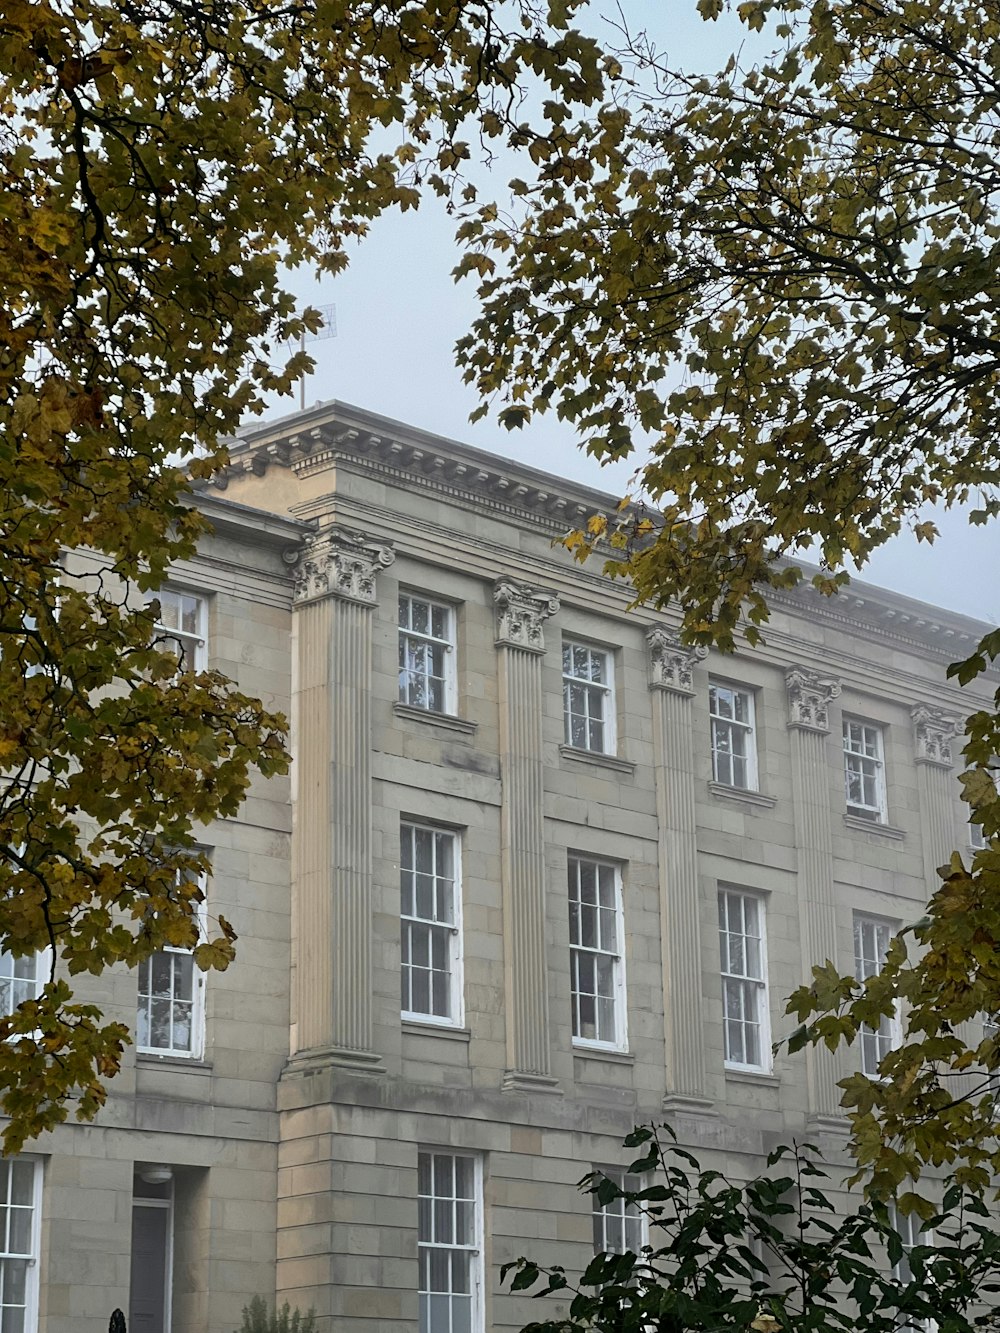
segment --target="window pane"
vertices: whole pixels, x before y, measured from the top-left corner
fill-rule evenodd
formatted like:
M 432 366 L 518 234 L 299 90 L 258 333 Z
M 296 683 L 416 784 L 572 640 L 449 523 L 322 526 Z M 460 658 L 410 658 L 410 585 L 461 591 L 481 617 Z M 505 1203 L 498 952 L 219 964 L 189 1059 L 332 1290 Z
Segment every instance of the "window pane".
M 436 837 L 437 866 L 439 875 L 449 879 L 453 878 L 453 854 L 454 840 L 451 835 L 438 833 Z
M 427 603 L 411 599 L 410 606 L 411 617 L 410 626 L 414 631 L 424 634 L 428 633 L 430 627 L 429 622 L 429 608 Z
M 194 974 L 194 964 L 192 955 L 188 953 L 171 952 L 169 956 L 173 963 L 173 993 L 178 999 L 190 1002 L 193 994 Z
M 17 1205 L 28 1207 L 32 1206 L 35 1171 L 33 1162 L 14 1159 L 10 1162 L 11 1170 L 11 1186 L 10 1197 L 12 1202 Z
M 424 828 L 414 829 L 415 857 L 415 868 L 420 873 L 430 875 L 434 873 L 434 858 L 433 854 L 434 840 L 431 830 Z
M 424 968 L 414 968 L 411 972 L 411 996 L 412 1012 L 423 1014 L 431 1014 L 430 991 L 430 973 Z
M 587 741 L 587 748 L 596 752 L 601 752 L 605 751 L 604 736 L 604 721 L 598 717 L 591 717 L 588 724 Z
M 30 1207 L 12 1207 L 9 1212 L 10 1222 L 9 1249 L 12 1254 L 29 1254 L 31 1249 L 31 1212 Z
M 176 1051 L 190 1051 L 192 1047 L 192 1007 L 191 1003 L 176 1002 L 173 1009 L 173 1026 L 171 1046 Z
M 452 1318 L 451 1333 L 471 1333 L 472 1325 L 472 1302 L 471 1297 L 454 1297 L 452 1303 Z
M 436 1017 L 447 1018 L 451 1017 L 450 990 L 450 979 L 446 973 L 438 971 L 433 974 L 431 1005 L 431 1011 Z
M 173 971 L 171 959 L 172 955 L 166 952 L 158 952 L 151 957 L 149 961 L 150 979 L 150 991 L 153 996 L 160 997 L 169 997 L 172 989 Z
M 597 929 L 597 913 L 594 906 L 587 904 L 580 904 L 580 944 L 588 948 L 594 948 L 598 946 Z
M 416 893 L 416 904 L 415 915 L 422 919 L 430 921 L 434 919 L 434 882 L 431 875 L 423 873 L 417 873 L 414 878 Z
M 429 1290 L 433 1292 L 446 1292 L 450 1290 L 451 1265 L 450 1260 L 450 1252 L 445 1249 L 431 1249 L 429 1256 L 429 1268 L 428 1272 Z M 445 1239 L 444 1233 L 438 1231 L 438 1239 Z
M 575 898 L 571 898 L 569 904 L 569 936 L 571 945 L 577 945 L 581 943 L 581 909 L 579 903 Z
M 471 1257 L 467 1251 L 452 1252 L 451 1285 L 451 1291 L 466 1294 L 471 1293 Z M 467 1305 L 467 1302 L 456 1302 L 457 1305 Z

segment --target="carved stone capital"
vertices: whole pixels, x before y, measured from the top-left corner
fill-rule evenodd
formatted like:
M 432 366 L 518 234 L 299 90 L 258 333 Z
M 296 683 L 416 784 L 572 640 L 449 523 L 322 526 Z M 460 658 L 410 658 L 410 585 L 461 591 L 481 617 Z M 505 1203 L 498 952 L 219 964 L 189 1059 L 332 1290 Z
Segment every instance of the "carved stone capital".
M 541 653 L 545 649 L 542 628 L 544 620 L 558 612 L 560 605 L 558 597 L 553 593 L 518 583 L 510 579 L 502 578 L 496 581 L 494 589 L 494 601 L 496 608 L 496 646 L 510 646 Z
M 788 726 L 827 734 L 830 728 L 828 711 L 830 702 L 841 694 L 841 683 L 834 678 L 824 676 L 796 665 L 786 671 L 786 681 L 789 713 Z
M 368 605 L 374 605 L 376 598 L 376 578 L 379 571 L 393 564 L 395 556 L 391 546 L 368 541 L 363 535 L 336 527 L 332 527 L 306 537 L 302 553 L 294 569 L 294 600 L 298 603 L 334 596 Z
M 959 716 L 936 707 L 921 703 L 911 709 L 914 733 L 914 742 L 917 761 L 949 769 L 953 763 L 951 741 L 959 729 L 961 720 Z
M 690 695 L 694 693 L 693 670 L 695 663 L 707 658 L 708 647 L 685 645 L 674 632 L 663 626 L 655 625 L 646 630 L 646 638 L 649 649 L 649 682 L 651 688 L 662 688 L 678 693 Z

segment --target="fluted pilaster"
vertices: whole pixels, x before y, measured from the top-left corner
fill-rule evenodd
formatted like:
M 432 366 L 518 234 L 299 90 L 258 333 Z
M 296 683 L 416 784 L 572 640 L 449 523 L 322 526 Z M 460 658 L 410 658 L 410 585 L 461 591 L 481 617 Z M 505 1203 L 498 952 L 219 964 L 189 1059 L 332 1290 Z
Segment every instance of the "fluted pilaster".
M 833 874 L 833 842 L 829 778 L 831 757 L 828 753 L 829 703 L 840 694 L 840 682 L 796 666 L 786 672 L 791 749 L 803 967 L 802 981 L 811 983 L 811 968 L 837 958 L 837 919 Z M 839 1119 L 841 1094 L 836 1082 L 844 1075 L 838 1054 L 822 1048 L 810 1048 L 806 1052 L 810 1114 L 820 1119 Z
M 551 1074 L 546 933 L 542 731 L 542 687 L 543 621 L 559 609 L 557 597 L 504 579 L 497 582 L 494 594 L 497 616 L 497 645 L 499 656 L 501 774 L 502 780 L 501 840 L 507 1045 L 507 1070 L 503 1086 L 513 1090 L 557 1090 Z
M 372 1049 L 372 837 L 371 730 L 372 621 L 377 570 L 392 563 L 393 551 L 332 527 L 312 539 L 296 572 L 296 628 L 298 644 L 299 678 L 296 702 L 296 736 L 298 796 L 294 832 L 294 1051 L 324 1056 L 329 1062 L 378 1073 L 382 1065 Z
M 956 845 L 956 788 L 953 773 L 953 740 L 961 725 L 960 716 L 925 704 L 918 704 L 911 711 L 915 755 L 917 764 L 918 790 L 921 822 L 923 865 L 928 894 L 934 893 L 940 885 L 939 868 L 947 864 Z
M 653 626 L 647 633 L 653 729 L 661 914 L 661 954 L 664 972 L 665 1037 L 668 1105 L 688 1103 L 708 1108 L 703 1032 L 702 964 L 695 801 L 691 774 L 694 768 L 692 718 L 693 672 L 696 662 L 706 656 L 706 649 L 688 647 L 663 626 Z
M 296 747 L 296 795 L 293 831 L 293 1045 L 296 1049 L 329 1044 L 333 1036 L 330 1029 L 332 981 L 332 900 L 330 890 L 331 842 L 331 787 L 329 766 L 314 738 L 330 736 L 331 696 L 328 686 L 332 601 L 327 599 L 299 607 L 296 613 L 298 683 L 293 716 Z

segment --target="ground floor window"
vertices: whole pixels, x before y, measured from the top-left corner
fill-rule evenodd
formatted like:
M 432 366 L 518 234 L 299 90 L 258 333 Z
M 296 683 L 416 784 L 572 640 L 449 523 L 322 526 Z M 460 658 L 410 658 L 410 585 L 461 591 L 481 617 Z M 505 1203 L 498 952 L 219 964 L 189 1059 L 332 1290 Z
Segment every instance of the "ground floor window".
M 3 1333 L 34 1333 L 37 1327 L 39 1269 L 41 1161 L 29 1156 L 0 1161 L 0 1224 L 2 1228 L 2 1251 L 0 1255 L 0 1327 Z
M 427 1150 L 418 1154 L 418 1232 L 420 1333 L 481 1333 L 483 1326 L 482 1301 L 482 1208 L 481 1161 L 474 1156 Z

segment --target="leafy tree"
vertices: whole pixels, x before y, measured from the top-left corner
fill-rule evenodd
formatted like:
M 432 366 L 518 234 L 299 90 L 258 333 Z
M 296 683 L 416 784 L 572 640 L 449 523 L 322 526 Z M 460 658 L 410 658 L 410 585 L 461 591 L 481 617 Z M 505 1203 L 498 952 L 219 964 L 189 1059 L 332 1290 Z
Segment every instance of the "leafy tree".
M 994 1325 L 989 1299 L 1000 1290 L 1000 1237 L 990 1225 L 986 1204 L 955 1185 L 946 1190 L 939 1211 L 926 1206 L 917 1244 L 906 1245 L 886 1206 L 868 1204 L 839 1217 L 827 1191 L 827 1174 L 810 1147 L 778 1148 L 768 1157 L 768 1171 L 742 1185 L 715 1171 L 702 1171 L 696 1158 L 676 1147 L 669 1126 L 637 1128 L 624 1143 L 643 1152 L 628 1173 L 648 1173 L 649 1186 L 629 1192 L 598 1172 L 584 1178 L 580 1185 L 605 1205 L 616 1199 L 647 1214 L 651 1243 L 640 1253 L 598 1254 L 575 1284 L 561 1267 L 545 1268 L 524 1258 L 501 1269 L 504 1280 L 513 1270 L 512 1289 L 571 1297 L 567 1316 L 530 1324 L 523 1333 L 581 1333 L 585 1330 L 685 1333 L 751 1329 L 758 1333 L 831 1333 L 863 1327 L 870 1333 L 890 1333 L 936 1327 L 962 1333 Z
M 611 104 L 565 127 L 563 148 L 535 184 L 515 183 L 512 215 L 474 209 L 461 226 L 467 252 L 458 271 L 485 273 L 482 315 L 458 351 L 467 378 L 511 427 L 549 409 L 578 427 L 591 454 L 613 460 L 649 446 L 633 499 L 567 540 L 582 557 L 610 543 L 610 571 L 632 577 L 638 600 L 681 608 L 687 638 L 731 650 L 740 631 L 753 643 L 767 614 L 767 593 L 800 579 L 795 556 L 811 545 L 822 559 L 816 587 L 832 594 L 876 547 L 908 525 L 924 541 L 936 534 L 923 506 L 975 503 L 974 523 L 1000 513 L 1000 11 L 992 0 L 745 0 L 736 11 L 763 58 L 746 68 L 735 55 L 715 78 L 687 76 L 638 38 L 631 45 L 656 80 L 656 96 Z M 964 794 L 990 843 L 970 868 L 953 859 L 925 920 L 910 930 L 919 962 L 895 948 L 886 971 L 863 991 L 828 967 L 795 1002 L 806 1040 L 851 1041 L 861 1023 L 905 1000 L 906 1040 L 884 1064 L 882 1080 L 850 1079 L 847 1092 L 858 1162 L 875 1168 L 875 1188 L 889 1190 L 928 1163 L 962 1162 L 980 1188 L 1000 1164 L 993 1096 L 982 1074 L 1000 1069 L 1000 1045 L 959 1025 L 1000 1011 L 1000 805 L 991 767 L 1000 751 L 1000 694 L 970 718 Z M 967 684 L 1000 656 L 1000 631 L 949 672 Z M 723 0 L 698 0 L 702 18 L 716 19 Z
M 7 1151 L 65 1117 L 71 1096 L 81 1117 L 95 1113 L 129 1034 L 71 994 L 72 976 L 139 961 L 166 943 L 195 944 L 196 825 L 235 813 L 254 766 L 265 775 L 283 770 L 282 721 L 213 673 L 184 672 L 155 636 L 153 612 L 142 605 L 172 562 L 190 555 L 204 526 L 188 490 L 226 460 L 225 440 L 270 391 L 287 391 L 309 360 L 299 354 L 280 373 L 270 366 L 278 344 L 318 325 L 317 311 L 297 316 L 279 277 L 282 263 L 336 272 L 345 262 L 345 247 L 386 207 L 414 207 L 423 186 L 446 194 L 463 189 L 459 168 L 471 153 L 462 131 L 550 152 L 553 109 L 598 96 L 606 67 L 596 46 L 570 27 L 577 0 L 492 6 L 488 0 L 295 0 L 280 6 L 253 0 L 5 0 L 0 17 L 0 936 L 15 956 L 52 946 L 55 970 L 41 997 L 0 1022 L 0 1079 Z M 520 98 L 529 85 L 545 91 L 550 118 L 537 135 L 520 122 Z M 232 931 L 223 921 L 219 937 L 196 948 L 199 966 L 225 966 L 232 955 Z M 69 549 L 93 553 L 89 574 L 62 556 Z

